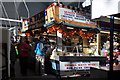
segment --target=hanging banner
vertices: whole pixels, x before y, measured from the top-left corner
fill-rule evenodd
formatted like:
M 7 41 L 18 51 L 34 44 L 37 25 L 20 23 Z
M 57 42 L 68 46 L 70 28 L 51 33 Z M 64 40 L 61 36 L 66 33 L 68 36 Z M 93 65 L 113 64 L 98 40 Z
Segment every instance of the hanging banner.
M 43 26 L 45 23 L 45 11 L 43 11 L 39 13 L 26 20 L 22 23 L 22 31 L 25 31 L 29 29 L 32 29 Z
M 74 21 L 83 23 L 92 24 L 96 25 L 96 22 L 89 19 L 91 18 L 84 16 L 79 13 L 77 13 L 77 11 L 69 9 L 64 8 L 60 8 L 59 6 L 59 19 L 67 20 L 70 21 Z

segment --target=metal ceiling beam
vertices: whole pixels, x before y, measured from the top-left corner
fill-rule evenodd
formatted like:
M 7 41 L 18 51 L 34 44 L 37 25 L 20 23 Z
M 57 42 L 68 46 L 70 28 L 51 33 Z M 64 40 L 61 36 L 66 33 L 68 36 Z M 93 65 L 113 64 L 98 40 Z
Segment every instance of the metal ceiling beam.
M 21 22 L 19 23 L 23 22 L 21 20 L 9 19 L 4 18 L 0 18 L 0 20 L 7 21 L 17 22 Z
M 28 13 L 28 19 L 30 16 L 30 12 L 26 3 L 25 0 L 23 0 L 25 6 Z
M 9 17 L 6 10 L 2 1 L 2 0 L 1 1 L 1 6 L 2 6 L 4 11 L 7 18 L 9 18 Z M 11 28 L 11 22 L 9 20 L 9 24 Z
M 15 9 L 17 14 L 17 19 L 19 19 L 19 15 L 16 4 L 16 1 L 14 0 Z

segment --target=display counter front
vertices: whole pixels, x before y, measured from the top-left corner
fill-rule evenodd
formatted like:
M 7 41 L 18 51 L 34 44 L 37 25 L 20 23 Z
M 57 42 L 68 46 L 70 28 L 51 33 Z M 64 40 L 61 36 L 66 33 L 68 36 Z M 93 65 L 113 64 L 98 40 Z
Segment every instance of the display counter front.
M 90 67 L 92 67 L 105 66 L 107 58 L 103 56 L 55 56 L 55 59 L 51 59 L 52 65 L 52 67 L 55 73 L 60 76 L 64 76 L 77 75 L 85 75 L 90 74 Z

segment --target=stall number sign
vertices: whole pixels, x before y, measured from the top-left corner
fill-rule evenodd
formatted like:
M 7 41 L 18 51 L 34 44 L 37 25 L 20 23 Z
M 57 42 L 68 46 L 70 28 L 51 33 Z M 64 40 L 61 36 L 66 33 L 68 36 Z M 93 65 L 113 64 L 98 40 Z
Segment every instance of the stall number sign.
M 95 67 L 99 66 L 99 61 L 92 61 L 90 62 L 70 62 L 72 63 L 68 62 L 60 62 L 60 70 L 63 71 L 77 70 L 90 70 L 90 67 Z
M 59 8 L 59 19 L 62 19 L 70 21 L 74 21 L 83 23 L 92 24 L 96 25 L 97 24 L 93 21 L 91 21 L 89 17 L 86 17 L 76 12 L 75 11 L 75 10 L 68 9 L 64 8 Z

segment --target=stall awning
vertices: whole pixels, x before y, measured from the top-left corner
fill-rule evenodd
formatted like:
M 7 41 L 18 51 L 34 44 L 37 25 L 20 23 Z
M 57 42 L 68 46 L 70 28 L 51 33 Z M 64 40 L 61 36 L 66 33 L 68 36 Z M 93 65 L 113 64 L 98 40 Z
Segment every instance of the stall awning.
M 58 3 L 54 3 L 51 5 L 45 10 L 39 13 L 24 21 L 22 25 L 23 25 L 22 31 L 24 31 L 34 29 L 39 27 L 42 26 L 46 27 L 52 25 L 52 24 L 55 25 L 53 24 L 57 25 L 55 24 L 59 25 L 60 24 L 71 27 L 83 28 L 88 29 L 96 29 L 100 30 L 100 28 L 98 28 L 98 23 L 97 25 L 96 21 L 91 20 L 91 17 L 89 12 L 84 12 L 83 10 L 81 14 L 80 11 L 82 11 L 78 8 L 73 8 L 75 7 L 69 8 L 69 7 L 67 8 L 63 5 Z
M 50 23 L 46 24 L 44 24 L 44 28 L 45 27 L 49 26 L 53 24 L 61 25 L 61 24 L 66 26 L 79 28 L 90 29 L 96 29 L 101 30 L 101 28 L 95 27 L 84 26 L 72 24 L 67 23 L 63 22 L 57 22 L 51 21 Z

